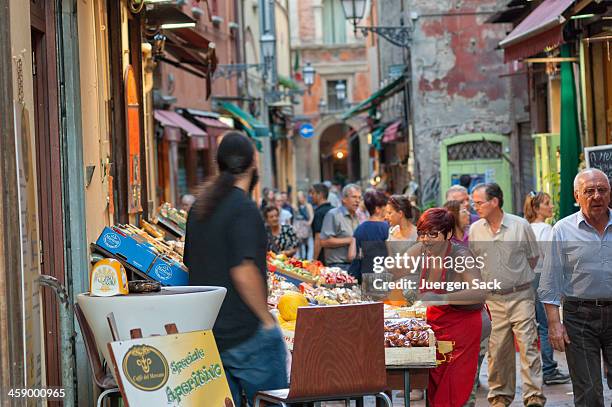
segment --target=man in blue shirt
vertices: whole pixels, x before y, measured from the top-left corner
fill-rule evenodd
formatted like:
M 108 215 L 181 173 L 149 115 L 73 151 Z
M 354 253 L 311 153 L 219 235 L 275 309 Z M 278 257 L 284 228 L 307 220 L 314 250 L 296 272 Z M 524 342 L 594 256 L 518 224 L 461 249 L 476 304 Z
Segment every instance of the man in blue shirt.
M 572 381 L 575 406 L 604 406 L 603 390 L 601 378 L 601 353 L 608 367 L 607 374 L 608 387 L 612 388 L 612 281 L 612 213 L 608 207 L 610 202 L 610 183 L 605 173 L 596 169 L 585 169 L 577 175 L 574 182 L 574 196 L 580 207 L 580 211 L 557 222 L 553 228 L 550 255 L 546 255 L 538 293 L 546 308 L 549 330 L 549 339 L 554 349 L 565 352 Z M 563 323 L 560 318 L 559 307 L 563 303 Z

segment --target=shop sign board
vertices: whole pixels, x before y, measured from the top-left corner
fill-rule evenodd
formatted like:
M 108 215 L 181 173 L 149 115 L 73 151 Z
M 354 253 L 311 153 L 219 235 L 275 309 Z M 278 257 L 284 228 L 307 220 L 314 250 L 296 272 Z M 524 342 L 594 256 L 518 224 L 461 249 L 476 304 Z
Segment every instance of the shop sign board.
M 601 145 L 603 146 L 586 147 L 584 150 L 584 154 L 587 168 L 594 168 L 598 169 L 602 171 L 607 175 L 610 180 L 612 180 L 612 145 Z
M 115 374 L 126 406 L 145 406 L 149 407 L 164 406 L 204 406 L 233 407 L 234 404 L 212 331 L 208 330 L 112 342 L 108 345 L 115 370 Z

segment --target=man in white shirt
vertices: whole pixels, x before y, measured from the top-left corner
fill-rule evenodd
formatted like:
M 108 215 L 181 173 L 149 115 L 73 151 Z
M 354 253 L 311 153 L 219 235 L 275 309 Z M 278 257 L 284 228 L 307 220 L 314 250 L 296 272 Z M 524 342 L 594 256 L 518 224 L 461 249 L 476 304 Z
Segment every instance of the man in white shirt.
M 483 280 L 489 282 L 499 282 L 500 289 L 493 290 L 487 301 L 492 319 L 492 330 L 489 342 L 488 368 L 489 374 L 489 386 L 488 401 L 492 407 L 508 407 L 514 399 L 516 387 L 516 368 L 514 338 L 519 345 L 524 405 L 528 407 L 539 407 L 544 406 L 546 399 L 543 394 L 542 364 L 537 347 L 537 329 L 535 311 L 535 294 L 531 284 L 535 276 L 533 270 L 538 261 L 539 248 L 533 232 L 528 222 L 524 219 L 503 211 L 503 193 L 498 184 L 491 183 L 477 185 L 473 190 L 473 205 L 481 219 L 471 225 L 469 235 L 470 247 L 476 256 L 483 256 L 485 265 L 481 272 Z

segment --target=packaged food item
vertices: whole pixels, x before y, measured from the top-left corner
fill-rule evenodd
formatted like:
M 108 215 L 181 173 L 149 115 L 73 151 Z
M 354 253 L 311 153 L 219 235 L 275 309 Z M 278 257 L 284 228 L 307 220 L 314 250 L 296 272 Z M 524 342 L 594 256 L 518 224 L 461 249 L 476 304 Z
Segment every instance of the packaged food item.
M 129 294 L 127 277 L 125 269 L 121 263 L 117 260 L 108 258 L 99 261 L 93 266 L 90 277 L 90 296 L 106 296 L 125 295 Z
M 426 324 L 424 320 L 413 318 L 404 319 L 385 320 L 384 332 L 385 338 L 385 347 L 429 347 L 430 330 L 430 326 Z

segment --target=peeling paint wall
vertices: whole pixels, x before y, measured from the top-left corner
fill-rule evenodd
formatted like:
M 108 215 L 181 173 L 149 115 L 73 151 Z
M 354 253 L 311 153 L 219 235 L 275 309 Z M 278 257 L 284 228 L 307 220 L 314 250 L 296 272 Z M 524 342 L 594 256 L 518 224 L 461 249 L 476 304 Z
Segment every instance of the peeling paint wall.
M 418 0 L 404 0 L 404 18 L 406 24 L 414 27 L 411 51 L 412 79 L 411 91 L 414 125 L 415 154 L 421 186 L 439 174 L 439 144 L 441 140 L 458 134 L 480 132 L 503 134 L 510 136 L 515 130 L 517 122 L 528 121 L 526 81 L 516 81 L 507 75 L 510 67 L 503 62 L 503 52 L 496 47 L 512 27 L 505 25 L 484 23 L 493 11 L 499 10 L 508 2 L 493 0 L 444 0 L 440 1 Z M 397 0 L 379 0 L 380 26 L 396 26 L 400 24 L 401 2 Z M 385 41 L 380 41 L 381 79 L 388 75 L 390 65 L 403 64 L 399 49 Z

